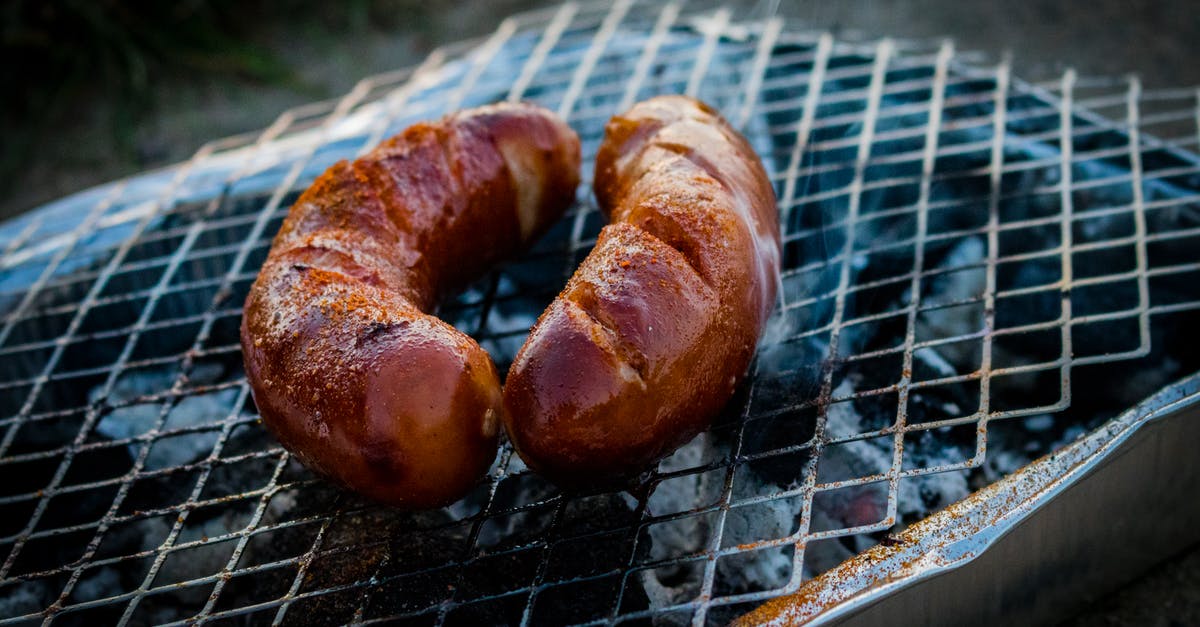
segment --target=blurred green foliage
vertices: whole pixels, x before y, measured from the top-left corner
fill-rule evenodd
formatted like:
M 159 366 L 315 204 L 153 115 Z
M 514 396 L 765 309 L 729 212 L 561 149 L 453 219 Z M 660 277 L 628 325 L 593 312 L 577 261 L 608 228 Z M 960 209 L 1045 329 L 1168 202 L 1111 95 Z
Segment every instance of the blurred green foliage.
M 419 18 L 429 8 L 413 0 L 356 0 L 340 3 L 322 3 L 315 0 L 180 0 L 7 0 L 0 4 L 0 42 L 4 59 L 0 66 L 0 79 L 4 95 L 0 103 L 5 141 L 0 163 L 0 177 L 19 166 L 45 127 L 87 114 L 89 103 L 102 98 L 108 106 L 100 107 L 111 119 L 101 122 L 111 128 L 120 150 L 131 151 L 131 132 L 136 120 L 154 101 L 156 82 L 210 76 L 304 88 L 288 65 L 254 42 L 257 30 L 284 22 L 301 27 L 302 32 L 344 34 L 370 27 L 389 28 L 399 19 Z
M 242 8 L 248 4 L 237 0 L 195 0 L 179 2 L 161 2 L 153 0 L 9 0 L 0 10 L 0 36 L 6 61 L 0 65 L 0 77 L 6 93 L 2 106 L 9 137 L 0 171 L 8 172 L 44 127 L 71 112 L 79 115 L 90 97 L 102 97 L 113 103 L 111 126 L 119 136 L 138 110 L 150 104 L 150 85 L 157 75 L 184 72 L 227 72 L 258 80 L 286 80 L 286 67 L 243 41 L 247 25 Z

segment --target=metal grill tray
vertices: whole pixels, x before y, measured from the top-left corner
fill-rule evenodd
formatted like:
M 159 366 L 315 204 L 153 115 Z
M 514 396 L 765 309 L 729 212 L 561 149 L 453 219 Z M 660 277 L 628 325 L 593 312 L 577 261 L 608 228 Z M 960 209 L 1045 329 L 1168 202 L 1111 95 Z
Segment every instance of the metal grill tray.
M 1042 86 L 1015 80 L 1007 64 L 957 52 L 949 42 L 851 42 L 787 27 L 780 18 L 735 20 L 727 9 L 623 2 L 566 5 L 505 20 L 488 39 L 439 49 L 417 68 L 364 80 L 344 98 L 287 112 L 262 133 L 208 143 L 187 163 L 77 194 L 0 227 L 0 623 L 318 623 L 396 620 L 414 623 L 722 623 L 784 595 L 896 532 L 1085 434 L 1093 440 L 1115 432 L 1104 422 L 1197 368 L 1195 311 L 1200 304 L 1200 168 L 1195 90 L 1142 91 L 1136 78 L 1114 81 L 1065 76 Z M 683 91 L 710 101 L 749 137 L 775 182 L 785 236 L 781 298 L 749 377 L 713 428 L 662 463 L 647 483 L 626 493 L 564 494 L 524 468 L 507 445 L 475 493 L 443 511 L 405 514 L 374 506 L 319 481 L 295 462 L 260 426 L 246 385 L 237 338 L 241 304 L 288 206 L 317 174 L 416 121 L 499 99 L 529 99 L 559 111 L 582 136 L 585 159 L 594 154 L 607 118 L 640 98 Z M 575 207 L 534 249 L 444 305 L 439 314 L 475 336 L 504 370 L 533 322 L 592 245 L 602 223 L 585 180 Z M 917 525 L 905 535 L 952 533 L 945 525 Z

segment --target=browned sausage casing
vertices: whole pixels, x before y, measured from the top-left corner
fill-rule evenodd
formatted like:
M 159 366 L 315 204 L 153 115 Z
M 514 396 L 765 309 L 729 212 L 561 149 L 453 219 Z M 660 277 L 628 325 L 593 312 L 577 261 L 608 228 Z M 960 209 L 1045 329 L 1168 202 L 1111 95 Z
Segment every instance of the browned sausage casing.
M 757 340 L 774 303 L 779 266 L 779 225 L 773 190 L 764 169 L 747 141 L 705 104 L 680 95 L 646 100 L 610 121 L 596 161 L 595 189 L 601 208 L 613 222 L 602 230 L 596 246 L 532 330 L 509 372 L 505 388 L 506 426 L 521 456 L 531 466 L 564 485 L 603 482 L 636 474 L 702 431 L 729 399 L 751 360 Z
M 475 341 L 429 313 L 441 297 L 540 235 L 571 204 L 578 181 L 579 143 L 577 136 L 550 112 L 530 105 L 494 105 L 449 116 L 437 123 L 414 125 L 354 162 L 338 162 L 319 177 L 293 205 L 248 296 L 241 331 L 247 375 L 262 419 L 284 446 L 311 468 L 373 499 L 406 508 L 425 508 L 453 502 L 468 490 L 493 461 L 503 409 L 498 375 L 488 355 Z

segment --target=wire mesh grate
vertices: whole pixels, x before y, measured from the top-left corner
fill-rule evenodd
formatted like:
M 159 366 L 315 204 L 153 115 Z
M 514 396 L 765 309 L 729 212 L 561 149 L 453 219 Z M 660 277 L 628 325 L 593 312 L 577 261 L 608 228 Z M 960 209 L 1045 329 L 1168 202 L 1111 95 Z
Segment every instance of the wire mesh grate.
M 343 98 L 287 112 L 261 133 L 211 142 L 180 166 L 76 195 L 0 228 L 0 463 L 0 623 L 272 623 L 410 621 L 416 623 L 608 623 L 644 620 L 667 624 L 722 622 L 819 574 L 883 537 L 1046 453 L 1199 365 L 1186 348 L 1199 302 L 1200 94 L 1193 90 L 1142 91 L 1139 83 L 1065 75 L 1052 83 L 1028 84 L 946 42 L 847 42 L 787 27 L 780 19 L 737 20 L 726 10 L 624 1 L 608 4 L 573 4 L 505 20 L 490 38 L 438 50 L 417 68 L 365 80 Z M 529 99 L 562 113 L 582 136 L 584 157 L 594 154 L 609 116 L 640 98 L 690 92 L 718 106 L 750 138 L 775 183 L 785 235 L 780 300 L 749 377 L 713 428 L 666 460 L 645 484 L 626 493 L 564 494 L 525 468 L 507 445 L 476 492 L 445 510 L 404 514 L 373 506 L 313 478 L 262 430 L 245 382 L 238 340 L 241 302 L 290 203 L 318 173 L 418 120 L 497 100 Z M 529 252 L 442 306 L 441 316 L 474 335 L 505 369 L 534 321 L 593 243 L 603 222 L 585 185 L 574 208 Z

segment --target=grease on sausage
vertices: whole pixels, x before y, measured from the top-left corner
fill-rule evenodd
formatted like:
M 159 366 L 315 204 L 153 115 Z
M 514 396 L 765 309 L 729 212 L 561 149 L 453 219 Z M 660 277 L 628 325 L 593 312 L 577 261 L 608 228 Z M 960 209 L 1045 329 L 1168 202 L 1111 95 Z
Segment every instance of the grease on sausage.
M 508 374 L 504 392 L 506 427 L 519 453 L 530 466 L 564 485 L 607 482 L 635 475 L 703 430 L 729 399 L 751 360 L 757 340 L 774 303 L 779 267 L 779 225 L 773 189 L 761 164 L 746 140 L 704 103 L 682 96 L 662 96 L 641 103 L 610 121 L 596 161 L 595 190 L 602 210 L 610 219 L 595 247 L 532 330 Z
M 430 313 L 440 298 L 538 237 L 571 204 L 578 181 L 579 139 L 562 121 L 538 106 L 505 104 L 461 112 L 432 124 L 416 124 L 353 162 L 339 162 L 319 177 L 292 207 L 247 298 L 241 332 L 246 371 L 261 418 L 287 449 L 316 471 L 375 500 L 407 508 L 424 508 L 450 503 L 463 495 L 487 469 L 494 457 L 503 410 L 498 374 L 487 353 L 470 338 Z

